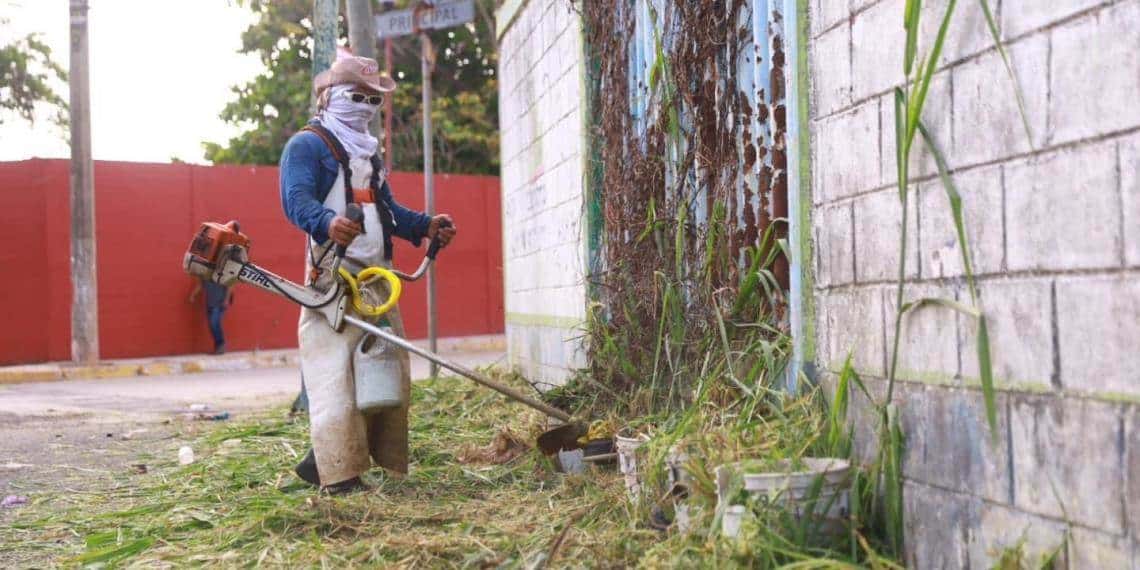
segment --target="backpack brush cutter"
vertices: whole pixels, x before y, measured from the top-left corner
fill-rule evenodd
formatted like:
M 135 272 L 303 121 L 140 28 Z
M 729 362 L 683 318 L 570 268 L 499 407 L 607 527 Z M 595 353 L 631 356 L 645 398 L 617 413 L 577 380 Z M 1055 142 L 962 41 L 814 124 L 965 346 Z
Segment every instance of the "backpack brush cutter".
M 377 267 L 368 267 L 355 276 L 340 266 L 346 251 L 345 246 L 336 245 L 333 264 L 334 284 L 327 292 L 300 285 L 251 263 L 249 259 L 250 238 L 235 229 L 235 221 L 227 224 L 205 222 L 192 240 L 183 261 L 183 268 L 187 273 L 228 287 L 240 282 L 277 294 L 300 306 L 319 311 L 338 332 L 351 325 L 491 389 L 560 421 L 565 424 L 539 435 L 538 447 L 548 455 L 561 451 L 579 448 L 578 439 L 587 433 L 587 426 L 563 411 L 494 381 L 478 373 L 421 348 L 410 342 L 358 317 L 357 313 L 374 317 L 381 315 L 394 307 L 401 293 L 401 281 L 417 281 L 434 261 L 441 247 L 439 240 L 432 240 L 424 259 L 413 274 Z M 374 306 L 366 303 L 360 293 L 359 282 L 376 277 L 384 278 L 389 286 L 390 296 L 382 305 Z M 363 223 L 363 213 L 358 204 L 348 204 L 345 216 L 358 223 Z M 350 302 L 356 313 L 349 310 Z

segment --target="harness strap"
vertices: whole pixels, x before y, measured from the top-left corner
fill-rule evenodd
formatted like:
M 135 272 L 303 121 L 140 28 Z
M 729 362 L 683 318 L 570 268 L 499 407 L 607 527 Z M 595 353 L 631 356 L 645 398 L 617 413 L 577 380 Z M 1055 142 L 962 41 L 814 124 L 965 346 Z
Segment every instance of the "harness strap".
M 372 172 L 370 179 L 371 200 L 376 210 L 383 229 L 384 260 L 391 260 L 393 253 L 392 235 L 395 229 L 395 220 L 390 208 L 381 195 L 381 176 L 386 173 L 378 153 L 370 157 Z M 347 151 L 333 133 L 315 121 L 311 121 L 301 130 L 315 133 L 322 139 L 344 171 L 344 188 L 346 204 L 367 202 L 357 198 L 357 194 L 351 187 L 352 172 L 349 164 Z
M 343 181 L 346 205 L 354 202 L 354 194 L 351 185 L 352 172 L 350 166 L 347 152 L 343 146 L 333 133 L 316 122 L 310 122 L 301 130 L 315 133 L 322 139 L 344 171 L 344 183 Z
M 395 229 L 395 222 L 394 217 L 387 203 L 382 199 L 380 179 L 382 174 L 386 174 L 383 164 L 378 154 L 374 154 L 370 159 L 372 170 L 370 185 L 373 196 L 373 202 L 376 206 L 378 214 L 383 230 L 384 258 L 391 261 L 393 250 L 392 239 Z

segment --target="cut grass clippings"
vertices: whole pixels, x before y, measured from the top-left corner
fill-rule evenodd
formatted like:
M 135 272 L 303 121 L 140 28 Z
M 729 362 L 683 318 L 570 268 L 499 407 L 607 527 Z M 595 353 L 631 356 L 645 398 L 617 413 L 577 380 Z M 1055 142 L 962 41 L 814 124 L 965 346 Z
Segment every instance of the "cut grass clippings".
M 22 553 L 67 566 L 104 565 L 113 567 L 197 564 L 240 566 L 264 564 L 292 566 L 479 567 L 513 567 L 718 566 L 747 564 L 739 542 L 729 543 L 713 533 L 680 534 L 649 529 L 641 510 L 630 504 L 618 472 L 593 468 L 583 475 L 555 474 L 548 461 L 532 449 L 514 457 L 494 453 L 507 430 L 528 445 L 545 424 L 540 415 L 454 377 L 414 383 L 411 434 L 412 467 L 407 478 L 398 479 L 375 469 L 365 477 L 376 489 L 339 498 L 319 494 L 296 478 L 290 470 L 307 447 L 307 421 L 290 419 L 283 409 L 210 427 L 185 443 L 194 448 L 198 461 L 188 466 L 177 466 L 172 452 L 168 461 L 152 463 L 146 475 L 133 474 L 126 464 L 105 493 L 73 493 L 64 498 L 37 497 L 0 530 L 0 540 L 18 559 Z M 812 562 L 809 567 L 843 567 L 848 565 L 828 560 L 828 552 L 803 552 L 782 559 Z

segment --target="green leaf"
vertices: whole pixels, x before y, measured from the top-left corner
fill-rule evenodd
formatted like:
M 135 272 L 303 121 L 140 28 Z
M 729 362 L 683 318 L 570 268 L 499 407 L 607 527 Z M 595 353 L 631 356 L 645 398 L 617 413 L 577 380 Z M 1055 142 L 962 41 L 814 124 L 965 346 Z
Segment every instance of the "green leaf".
M 1022 91 L 1014 73 L 1007 53 L 1001 42 L 1000 35 L 991 9 L 987 0 L 979 0 L 982 9 L 986 20 L 988 29 L 994 42 L 996 48 L 1001 57 L 1009 78 L 1014 88 L 1014 93 L 1027 141 L 1031 149 L 1034 149 L 1033 139 Z
M 964 270 L 972 302 L 976 305 L 978 301 L 975 280 L 965 227 L 961 196 L 949 173 L 947 164 L 942 152 L 921 120 L 918 126 L 926 146 L 935 159 L 940 179 L 946 192 L 959 245 Z
M 912 100 L 908 106 L 908 115 L 906 139 L 908 146 L 915 136 L 918 120 L 921 114 L 933 75 L 936 70 L 945 39 L 957 0 L 949 0 L 946 11 L 942 20 L 936 40 L 932 49 L 925 60 L 925 64 L 918 70 L 921 75 L 917 91 L 912 95 Z
M 991 431 L 992 440 L 996 443 L 998 438 L 997 415 L 990 347 L 987 323 L 985 315 L 979 315 L 977 321 L 977 350 L 982 389 L 988 423 Z
M 652 233 L 656 227 L 657 220 L 655 202 L 654 197 L 651 196 L 648 204 L 645 228 L 640 232 L 634 241 L 639 243 Z
M 121 561 L 136 555 L 150 548 L 155 542 L 153 538 L 149 537 L 145 537 L 119 545 L 110 546 L 86 552 L 78 556 L 74 560 L 81 564 L 89 564 L 101 562 L 114 562 Z
M 900 201 L 904 198 L 908 183 L 908 167 L 909 145 L 904 144 L 905 134 L 905 128 L 904 119 L 907 105 L 903 91 L 897 86 L 894 90 L 896 157 L 897 176 Z
M 975 318 L 980 317 L 980 312 L 974 307 L 969 306 L 953 300 L 940 298 L 922 298 L 911 302 L 905 303 L 902 306 L 901 312 L 905 314 L 929 305 L 935 305 L 945 307 Z
M 683 203 L 678 207 L 678 217 L 674 240 L 674 266 L 676 274 L 676 278 L 680 281 L 684 281 L 684 258 L 686 237 L 687 211 L 687 205 Z
M 888 536 L 896 554 L 901 554 L 903 550 L 904 529 L 903 522 L 903 492 L 902 459 L 904 448 L 904 437 L 899 423 L 897 406 L 889 403 L 886 407 L 886 425 L 888 436 L 886 443 L 887 464 L 884 473 L 885 500 Z
M 904 12 L 904 28 L 906 32 L 906 37 L 904 61 L 904 76 L 909 77 L 912 69 L 917 49 L 918 27 L 921 11 L 921 0 L 907 0 Z
M 739 287 L 737 296 L 734 302 L 732 310 L 732 315 L 737 315 L 741 313 L 745 306 L 747 306 L 752 299 L 759 284 L 760 277 L 758 273 L 760 269 L 760 255 L 758 251 L 750 247 L 746 251 L 746 256 L 750 257 L 751 263 L 748 269 L 742 274 L 741 283 Z
M 829 422 L 828 445 L 829 452 L 836 457 L 845 457 L 850 450 L 846 423 L 849 404 L 849 385 L 855 373 L 852 367 L 853 352 L 849 352 L 842 367 L 829 411 Z
M 729 379 L 743 392 L 751 398 L 755 395 L 753 391 L 742 383 L 735 375 L 735 367 L 724 321 L 719 310 L 712 311 L 716 317 L 718 327 L 718 331 L 725 357 L 726 365 Z

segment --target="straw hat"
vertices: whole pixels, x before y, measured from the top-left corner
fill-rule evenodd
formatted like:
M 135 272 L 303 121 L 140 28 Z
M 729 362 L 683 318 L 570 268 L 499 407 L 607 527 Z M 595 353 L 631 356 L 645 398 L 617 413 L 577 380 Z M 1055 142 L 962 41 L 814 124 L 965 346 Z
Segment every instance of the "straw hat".
M 370 58 L 354 56 L 337 59 L 329 69 L 317 75 L 314 79 L 314 92 L 319 93 L 331 86 L 341 84 L 352 84 L 364 89 L 380 93 L 386 93 L 395 90 L 396 84 L 392 78 L 380 73 L 378 63 Z

